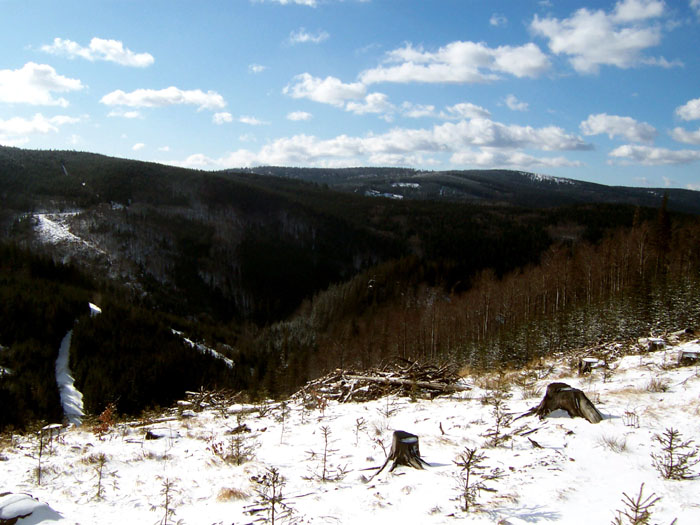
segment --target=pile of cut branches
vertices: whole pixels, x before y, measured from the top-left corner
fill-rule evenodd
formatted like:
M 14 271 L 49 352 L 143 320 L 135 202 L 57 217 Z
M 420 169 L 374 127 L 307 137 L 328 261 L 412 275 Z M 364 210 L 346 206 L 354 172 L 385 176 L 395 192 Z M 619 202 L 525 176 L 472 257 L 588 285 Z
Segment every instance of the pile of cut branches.
M 424 365 L 417 362 L 402 360 L 381 368 L 366 370 L 362 372 L 338 369 L 318 379 L 309 382 L 291 398 L 301 399 L 307 404 L 318 404 L 320 399 L 332 399 L 341 402 L 360 402 L 374 400 L 389 395 L 433 398 L 437 396 L 471 389 L 459 382 L 460 378 L 455 369 L 448 365 L 437 366 L 433 365 Z

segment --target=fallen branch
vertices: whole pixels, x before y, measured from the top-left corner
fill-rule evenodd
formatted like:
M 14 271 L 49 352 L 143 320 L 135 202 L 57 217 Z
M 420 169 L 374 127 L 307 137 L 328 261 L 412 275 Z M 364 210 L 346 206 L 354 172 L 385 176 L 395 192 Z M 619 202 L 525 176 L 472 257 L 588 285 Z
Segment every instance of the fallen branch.
M 437 390 L 444 392 L 465 391 L 471 390 L 471 387 L 461 385 L 422 381 L 416 381 L 409 379 L 375 376 L 347 375 L 344 377 L 350 380 L 372 382 L 382 384 L 409 386 L 414 386 L 422 388 Z

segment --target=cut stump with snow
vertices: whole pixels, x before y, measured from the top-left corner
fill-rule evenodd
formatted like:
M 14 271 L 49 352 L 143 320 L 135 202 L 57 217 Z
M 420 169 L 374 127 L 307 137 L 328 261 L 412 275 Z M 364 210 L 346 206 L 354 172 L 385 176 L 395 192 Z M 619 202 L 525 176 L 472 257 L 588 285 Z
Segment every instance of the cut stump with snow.
M 555 382 L 548 385 L 546 393 L 544 397 L 538 406 L 534 407 L 520 417 L 536 415 L 542 419 L 555 410 L 561 409 L 567 412 L 570 417 L 581 417 L 592 423 L 598 423 L 603 420 L 603 415 L 598 411 L 594 405 L 581 390 L 572 387 L 565 383 Z
M 379 470 L 373 477 L 384 471 L 387 466 L 391 462 L 390 473 L 398 466 L 407 466 L 422 470 L 423 468 L 430 465 L 422 459 L 420 455 L 418 436 L 401 430 L 396 430 L 393 434 L 392 446 L 389 454 L 385 462 Z

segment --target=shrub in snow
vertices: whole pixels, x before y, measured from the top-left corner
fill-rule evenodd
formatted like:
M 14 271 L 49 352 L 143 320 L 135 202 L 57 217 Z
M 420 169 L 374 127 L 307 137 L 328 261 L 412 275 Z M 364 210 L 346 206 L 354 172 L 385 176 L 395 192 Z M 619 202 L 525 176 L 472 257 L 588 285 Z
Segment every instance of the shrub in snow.
M 661 450 L 657 453 L 651 453 L 653 466 L 658 470 L 664 479 L 683 480 L 692 479 L 698 476 L 692 472 L 692 468 L 700 462 L 700 458 L 697 457 L 700 452 L 697 446 L 692 446 L 693 440 L 683 441 L 679 432 L 672 428 L 667 428 L 662 435 L 656 434 L 653 439 L 661 445 Z
M 644 499 L 643 495 L 644 482 L 642 483 L 638 494 L 634 499 L 624 492 L 622 501 L 625 509 L 617 511 L 617 514 L 610 525 L 644 525 L 648 524 L 651 517 L 651 508 L 662 498 L 656 497 L 654 493 Z

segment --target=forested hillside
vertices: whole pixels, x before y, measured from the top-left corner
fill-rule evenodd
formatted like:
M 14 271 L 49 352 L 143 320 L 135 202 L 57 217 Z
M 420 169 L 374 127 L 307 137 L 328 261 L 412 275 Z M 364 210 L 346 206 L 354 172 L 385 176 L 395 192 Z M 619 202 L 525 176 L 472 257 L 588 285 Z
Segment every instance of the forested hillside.
M 700 222 L 697 215 L 673 212 L 679 192 L 653 195 L 653 206 L 638 206 L 626 190 L 617 204 L 590 195 L 577 203 L 547 192 L 548 206 L 528 206 L 502 197 L 526 189 L 528 201 L 538 192 L 537 176 L 482 172 L 479 202 L 427 193 L 418 198 L 385 198 L 334 189 L 337 172 L 314 172 L 314 181 L 245 172 L 208 173 L 76 152 L 34 151 L 0 147 L 0 270 L 3 324 L 0 328 L 0 395 L 4 405 L 19 408 L 2 413 L 0 424 L 23 426 L 36 419 L 61 419 L 52 367 L 62 337 L 73 328 L 71 366 L 89 412 L 98 413 L 110 402 L 129 414 L 174 400 L 183 389 L 226 388 L 244 391 L 251 397 L 286 395 L 307 380 L 335 367 L 366 367 L 397 358 L 444 361 L 481 368 L 516 366 L 546 354 L 593 343 L 601 337 L 622 338 L 697 325 L 700 271 Z M 183 336 L 206 344 L 235 363 L 231 370 L 210 354 L 199 352 L 183 341 Z M 476 174 L 436 174 L 432 182 L 444 186 L 447 179 L 474 186 Z M 377 169 L 384 182 L 419 173 Z M 99 303 L 105 313 L 90 318 L 87 301 Z M 682 192 L 682 207 L 697 199 L 697 192 Z M 349 170 L 346 179 L 368 175 L 361 170 Z

